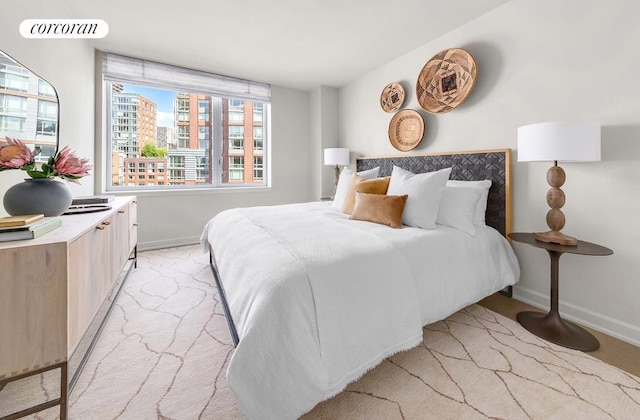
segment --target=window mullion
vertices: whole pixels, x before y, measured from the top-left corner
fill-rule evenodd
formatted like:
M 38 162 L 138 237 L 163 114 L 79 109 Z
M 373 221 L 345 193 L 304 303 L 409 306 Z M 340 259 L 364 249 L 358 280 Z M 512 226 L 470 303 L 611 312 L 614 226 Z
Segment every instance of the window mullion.
M 223 169 L 223 164 L 222 160 L 223 156 L 223 134 L 222 130 L 223 124 L 223 115 L 222 98 L 212 97 L 212 124 L 213 132 L 211 136 L 211 144 L 210 148 L 211 152 L 211 160 L 213 168 L 211 182 L 213 186 L 218 187 L 222 185 Z

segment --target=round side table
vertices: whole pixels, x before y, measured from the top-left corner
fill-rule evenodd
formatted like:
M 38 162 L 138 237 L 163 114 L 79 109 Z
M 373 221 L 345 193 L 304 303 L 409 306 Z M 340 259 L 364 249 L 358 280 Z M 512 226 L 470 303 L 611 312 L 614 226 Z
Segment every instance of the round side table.
M 580 241 L 575 246 L 571 246 L 548 243 L 536 240 L 534 233 L 512 233 L 508 235 L 513 241 L 524 243 L 547 250 L 551 261 L 551 273 L 550 277 L 551 287 L 550 297 L 551 303 L 549 312 L 546 314 L 534 311 L 525 311 L 517 314 L 517 319 L 522 326 L 535 335 L 553 343 L 566 347 L 583 351 L 593 351 L 598 349 L 600 344 L 594 336 L 583 328 L 569 321 L 562 319 L 558 311 L 559 291 L 559 258 L 564 253 L 592 256 L 606 256 L 614 253 L 611 249 L 592 243 Z

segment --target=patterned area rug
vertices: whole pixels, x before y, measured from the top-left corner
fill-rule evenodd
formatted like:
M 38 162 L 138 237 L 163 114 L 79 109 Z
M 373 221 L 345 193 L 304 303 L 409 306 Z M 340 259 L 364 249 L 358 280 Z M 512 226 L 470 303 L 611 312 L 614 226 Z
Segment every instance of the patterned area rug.
M 302 419 L 472 419 L 479 418 L 538 419 L 562 418 L 640 419 L 640 379 L 583 353 L 550 344 L 530 334 L 517 323 L 477 305 L 471 305 L 440 322 L 424 327 L 424 344 L 386 360 L 334 398 L 321 403 Z M 132 272 L 101 337 L 70 398 L 70 419 L 243 419 L 232 394 L 226 385 L 225 371 L 233 350 L 208 266 L 208 257 L 197 246 L 191 246 L 140 253 L 138 269 Z M 0 407 L 9 407 L 11 401 L 46 397 L 57 393 L 54 378 L 25 385 L 10 385 L 0 392 Z M 56 408 L 32 417 L 38 419 L 56 418 Z

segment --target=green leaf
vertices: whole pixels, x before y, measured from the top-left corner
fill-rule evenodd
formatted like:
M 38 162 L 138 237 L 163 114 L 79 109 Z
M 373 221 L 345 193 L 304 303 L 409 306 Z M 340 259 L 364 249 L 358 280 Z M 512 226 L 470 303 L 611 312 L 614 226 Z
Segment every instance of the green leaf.
M 27 173 L 30 177 L 35 178 L 47 178 L 47 176 L 39 171 L 37 171 L 27 170 Z
M 41 171 L 44 175 L 48 175 L 52 173 L 53 171 L 52 167 L 50 165 L 43 163 L 41 166 Z

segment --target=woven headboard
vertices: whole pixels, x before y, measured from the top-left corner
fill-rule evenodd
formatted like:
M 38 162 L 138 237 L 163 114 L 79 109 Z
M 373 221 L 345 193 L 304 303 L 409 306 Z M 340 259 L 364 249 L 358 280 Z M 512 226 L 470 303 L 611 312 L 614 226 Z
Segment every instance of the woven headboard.
M 496 229 L 504 236 L 511 232 L 512 227 L 511 196 L 510 180 L 511 176 L 511 149 L 506 149 L 465 152 L 448 152 L 426 155 L 410 155 L 390 157 L 363 157 L 356 160 L 357 171 L 380 167 L 380 176 L 390 176 L 394 165 L 415 173 L 421 173 L 434 171 L 450 167 L 453 168 L 449 179 L 460 180 L 481 180 L 490 179 L 492 183 L 489 193 L 486 215 L 486 224 Z

